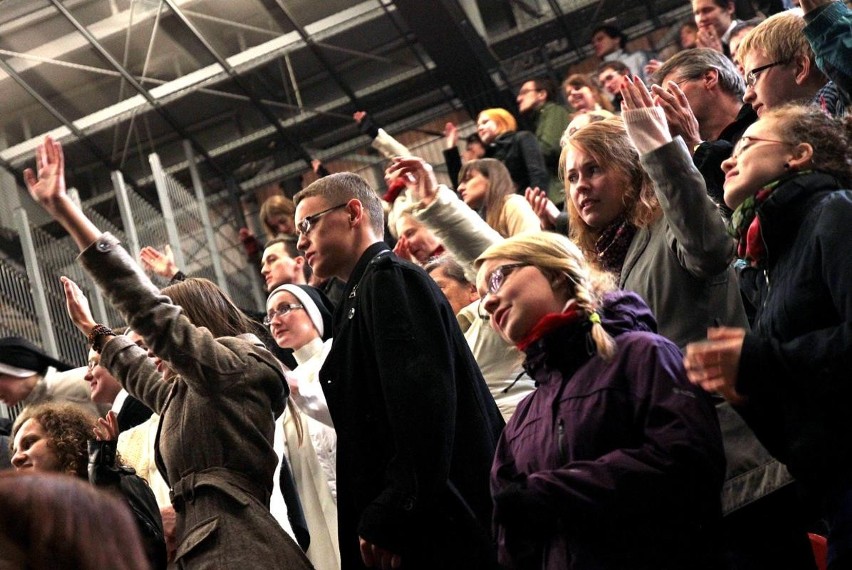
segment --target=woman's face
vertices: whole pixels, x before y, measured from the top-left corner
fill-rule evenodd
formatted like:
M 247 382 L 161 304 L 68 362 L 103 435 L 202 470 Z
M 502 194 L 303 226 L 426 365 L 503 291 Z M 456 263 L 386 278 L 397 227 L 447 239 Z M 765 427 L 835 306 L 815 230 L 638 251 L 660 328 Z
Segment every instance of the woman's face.
M 290 310 L 285 314 L 276 314 L 271 320 L 270 331 L 278 347 L 297 350 L 319 337 L 319 333 L 304 308 Z M 270 298 L 267 303 L 267 310 L 268 314 L 287 305 L 302 304 L 294 295 L 286 291 L 281 291 Z
M 583 221 L 594 230 L 603 230 L 621 216 L 626 211 L 623 196 L 629 185 L 628 177 L 611 166 L 607 167 L 599 164 L 592 156 L 581 149 L 569 144 L 567 148 L 565 171 L 565 180 L 569 183 L 568 194 L 574 207 Z
M 498 127 L 496 123 L 486 115 L 482 114 L 477 118 L 477 131 L 481 140 L 482 140 L 485 145 L 490 144 L 498 135 Z
M 775 118 L 760 119 L 748 127 L 734 149 L 732 156 L 722 163 L 722 169 L 725 174 L 724 189 L 724 200 L 729 207 L 734 209 L 768 183 L 780 178 L 787 170 L 783 165 L 792 158 L 792 145 L 783 141 Z
M 596 109 L 595 108 L 595 100 L 594 95 L 588 86 L 583 86 L 581 87 L 569 85 L 565 89 L 567 102 L 578 112 L 584 112 Z
M 465 174 L 464 179 L 459 182 L 458 191 L 463 201 L 469 206 L 474 209 L 479 208 L 483 203 L 490 184 L 489 179 L 476 169 L 470 167 Z
M 274 229 L 277 234 L 296 235 L 297 233 L 293 216 L 279 215 L 271 215 L 266 220 L 267 225 Z
M 58 472 L 62 471 L 58 456 L 52 446 L 51 439 L 37 419 L 28 419 L 19 429 L 14 440 L 14 454 L 12 458 L 12 465 L 17 470 L 31 469 L 35 471 Z
M 536 267 L 531 265 L 513 268 L 505 267 L 518 262 L 505 258 L 497 258 L 485 261 L 479 271 L 477 284 L 482 304 L 482 309 L 489 314 L 491 327 L 508 342 L 516 344 L 527 336 L 535 325 L 547 314 L 561 312 L 567 301 L 567 297 L 554 291 L 548 278 Z M 499 270 L 503 275 L 502 282 L 496 292 L 489 292 L 493 279 L 493 274 Z

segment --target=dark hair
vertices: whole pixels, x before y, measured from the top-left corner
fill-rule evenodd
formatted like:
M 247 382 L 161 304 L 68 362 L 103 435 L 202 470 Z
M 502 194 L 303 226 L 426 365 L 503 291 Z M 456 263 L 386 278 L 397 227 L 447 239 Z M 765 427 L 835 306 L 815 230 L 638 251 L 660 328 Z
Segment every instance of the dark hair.
M 72 474 L 87 480 L 88 454 L 88 440 L 93 438 L 93 429 L 96 424 L 96 417 L 72 404 L 49 402 L 26 407 L 16 419 L 11 434 L 13 440 L 25 422 L 32 419 L 39 423 L 48 437 L 47 445 L 55 453 L 62 472 L 68 474 Z
M 459 173 L 459 181 L 465 180 L 470 171 L 476 171 L 489 180 L 489 185 L 485 195 L 483 205 L 478 209 L 489 226 L 496 230 L 499 224 L 504 204 L 508 197 L 515 193 L 515 187 L 508 170 L 502 162 L 492 158 L 484 158 L 471 161 L 463 165 Z
M 611 38 L 618 38 L 620 47 L 621 49 L 625 49 L 627 40 L 627 36 L 616 26 L 609 24 L 603 24 L 596 27 L 592 31 L 592 37 L 599 32 L 603 32 Z
M 256 334 L 262 330 L 260 326 L 246 316 L 216 284 L 206 278 L 189 278 L 183 281 L 175 283 L 164 288 L 161 292 L 171 298 L 172 302 L 181 308 L 184 314 L 194 326 L 207 328 L 215 337 L 236 336 L 247 333 L 252 333 Z
M 596 71 L 595 75 L 598 76 L 607 69 L 611 69 L 622 75 L 626 75 L 630 74 L 630 68 L 621 61 L 617 60 L 609 60 L 611 61 L 606 61 L 599 65 Z
M 477 144 L 485 146 L 478 133 L 474 132 L 466 137 L 465 140 L 467 144 Z
M 279 237 L 269 240 L 264 246 L 264 251 L 273 246 L 279 244 L 283 244 L 286 254 L 292 259 L 299 257 L 303 257 L 302 252 L 299 251 L 297 247 L 298 240 L 293 236 L 287 236 Z M 309 280 L 312 274 L 310 267 L 307 263 L 302 263 L 302 269 L 306 282 Z
M 73 568 L 77 570 L 99 570 L 105 568 L 120 570 L 146 570 L 150 568 L 141 543 L 139 532 L 128 507 L 123 501 L 95 488 L 87 482 L 60 474 L 0 472 L 0 535 L 21 551 L 25 561 L 25 567 L 32 570 L 52 570 L 56 568 Z
M 548 101 L 555 101 L 557 97 L 556 86 L 553 80 L 547 77 L 535 77 L 524 82 L 531 82 L 534 84 L 534 88 L 538 91 L 546 91 Z
M 360 201 L 368 217 L 371 227 L 378 237 L 384 237 L 384 216 L 382 204 L 380 198 L 365 180 L 357 174 L 346 172 L 332 174 L 317 180 L 309 185 L 294 196 L 294 201 L 297 206 L 302 200 L 310 197 L 319 196 L 325 200 L 331 205 L 345 203 L 352 199 L 356 199 Z

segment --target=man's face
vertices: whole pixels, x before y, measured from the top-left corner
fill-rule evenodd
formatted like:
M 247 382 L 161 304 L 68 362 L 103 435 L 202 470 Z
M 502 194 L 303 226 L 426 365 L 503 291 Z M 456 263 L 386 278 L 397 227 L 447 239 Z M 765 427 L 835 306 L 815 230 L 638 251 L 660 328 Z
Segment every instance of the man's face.
M 699 28 L 713 28 L 717 36 L 721 38 L 730 26 L 733 17 L 734 9 L 731 3 L 725 8 L 720 7 L 712 0 L 693 0 L 692 5 L 695 21 Z
M 798 98 L 798 85 L 796 81 L 796 66 L 792 63 L 763 67 L 775 63 L 761 50 L 755 49 L 744 55 L 742 62 L 745 73 L 746 83 L 746 90 L 744 96 L 744 102 L 751 104 L 758 117 L 764 112 L 786 103 L 794 101 Z
M 535 110 L 543 106 L 547 99 L 547 94 L 546 90 L 537 90 L 535 81 L 528 81 L 524 83 L 519 91 L 516 99 L 520 113 L 525 114 Z
M 439 267 L 430 272 L 430 275 L 447 298 L 454 312 L 458 314 L 463 308 L 479 298 L 479 295 L 474 285 L 470 283 L 464 284 L 448 276 L 444 267 Z
M 613 69 L 609 68 L 601 72 L 598 77 L 599 82 L 609 94 L 614 95 L 618 94 L 624 81 L 625 75 L 622 74 Z
M 592 36 L 592 46 L 596 56 L 600 58 L 616 51 L 620 48 L 620 40 L 618 37 L 612 38 L 605 32 L 601 30 L 596 33 Z
M 265 249 L 262 258 L 261 273 L 265 280 L 267 291 L 271 291 L 276 287 L 280 285 L 293 283 L 298 284 L 304 284 L 303 264 L 305 259 L 301 257 L 291 258 L 288 254 L 284 243 L 275 243 Z
M 4 374 L 0 374 L 0 401 L 9 406 L 14 406 L 28 397 L 38 380 L 37 375 L 26 378 L 21 378 Z
M 300 233 L 297 248 L 304 253 L 304 257 L 316 276 L 321 279 L 325 279 L 336 276 L 344 280 L 349 280 L 345 270 L 359 254 L 355 246 L 349 222 L 349 208 L 332 209 L 318 218 L 311 217 L 337 205 L 328 203 L 322 196 L 311 196 L 300 201 L 296 209 L 296 219 L 297 227 L 307 218 L 311 218 L 310 228 L 307 233 Z

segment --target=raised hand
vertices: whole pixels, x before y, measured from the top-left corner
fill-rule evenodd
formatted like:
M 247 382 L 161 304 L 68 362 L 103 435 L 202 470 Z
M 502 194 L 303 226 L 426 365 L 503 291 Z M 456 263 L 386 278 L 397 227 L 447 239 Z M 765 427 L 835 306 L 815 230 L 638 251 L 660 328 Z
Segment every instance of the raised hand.
M 76 283 L 63 275 L 60 279 L 62 283 L 66 299 L 66 308 L 69 316 L 74 324 L 86 337 L 96 324 L 97 324 L 92 315 L 88 300 L 85 295 Z
M 716 32 L 714 27 L 710 26 L 699 27 L 696 38 L 696 46 L 699 47 L 710 48 L 723 54 L 723 46 L 721 41 Z
M 98 418 L 97 424 L 93 429 L 94 434 L 96 439 L 100 441 L 113 441 L 118 439 L 119 431 L 117 416 L 114 411 L 109 411 L 105 417 L 106 418 Z
M 61 144 L 55 141 L 48 135 L 43 142 L 36 147 L 36 162 L 37 174 L 29 167 L 24 172 L 24 178 L 32 198 L 51 213 L 57 202 L 68 197 L 66 190 L 64 174 L 64 157 Z
M 172 251 L 169 245 L 166 245 L 163 252 L 149 246 L 144 247 L 140 252 L 140 260 L 144 269 L 159 276 L 170 279 L 177 273 L 179 269 L 175 263 Z
M 678 84 L 673 81 L 669 81 L 665 89 L 661 86 L 655 85 L 651 88 L 654 95 L 654 102 L 661 107 L 664 111 L 672 137 L 681 136 L 689 149 L 693 149 L 701 140 L 699 129 L 699 123 L 692 110 L 688 100 Z
M 386 180 L 390 181 L 400 177 L 404 178 L 407 186 L 412 189 L 413 198 L 424 206 L 431 204 L 437 196 L 437 182 L 431 165 L 421 158 L 417 157 L 396 157 L 385 173 Z
M 448 149 L 455 147 L 457 145 L 458 137 L 458 130 L 455 124 L 451 122 L 447 122 L 444 128 L 444 132 L 446 147 Z
M 541 226 L 543 230 L 550 230 L 555 229 L 556 220 L 560 212 L 556 206 L 547 196 L 546 192 L 537 188 L 527 188 L 524 193 L 525 198 L 541 221 Z
M 654 107 L 654 102 L 650 93 L 642 80 L 637 76 L 633 76 L 633 78 L 623 81 L 620 92 L 623 98 L 622 109 L 625 110 Z
M 393 250 L 396 255 L 402 259 L 404 259 L 413 263 L 418 263 L 417 261 L 411 253 L 408 241 L 404 236 L 400 236 Z

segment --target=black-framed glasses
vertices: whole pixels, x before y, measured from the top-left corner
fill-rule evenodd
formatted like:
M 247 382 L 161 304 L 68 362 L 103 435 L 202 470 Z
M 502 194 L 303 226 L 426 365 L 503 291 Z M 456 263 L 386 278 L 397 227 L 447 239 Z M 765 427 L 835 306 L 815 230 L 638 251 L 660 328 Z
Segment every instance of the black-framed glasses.
M 737 158 L 746 150 L 752 146 L 755 142 L 760 142 L 789 145 L 793 143 L 774 139 L 770 139 L 752 136 L 742 136 L 736 144 L 733 150 L 732 157 Z
M 754 68 L 745 75 L 745 79 L 746 87 L 753 88 L 759 78 L 761 73 L 773 67 L 788 64 L 791 60 L 786 60 L 778 61 Z
M 273 318 L 280 316 L 284 316 L 295 310 L 304 308 L 303 304 L 282 304 L 276 308 L 269 311 L 263 321 L 263 325 L 267 326 L 271 325 Z
M 478 316 L 483 319 L 489 319 L 488 315 L 484 311 L 483 304 L 488 295 L 496 294 L 504 284 L 506 279 L 511 273 L 520 268 L 531 265 L 528 263 L 513 263 L 511 264 L 505 264 L 497 267 L 491 272 L 486 281 L 487 285 L 486 293 L 481 297 L 477 307 Z
M 347 206 L 348 202 L 346 203 L 340 204 L 306 217 L 297 224 L 297 228 L 300 234 L 304 236 L 308 234 L 316 223 L 319 218 L 330 212 Z

